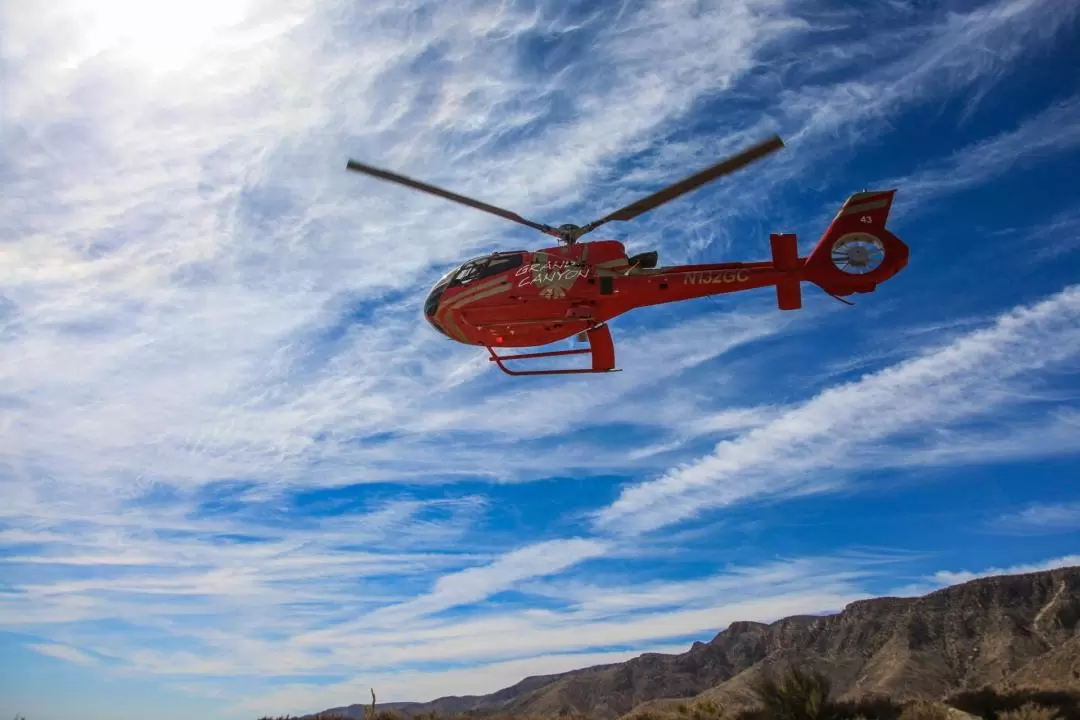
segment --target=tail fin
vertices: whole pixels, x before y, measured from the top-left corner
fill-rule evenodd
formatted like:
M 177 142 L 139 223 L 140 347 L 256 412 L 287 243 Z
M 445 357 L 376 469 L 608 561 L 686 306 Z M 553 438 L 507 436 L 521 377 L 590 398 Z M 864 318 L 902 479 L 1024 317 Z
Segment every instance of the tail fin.
M 802 280 L 812 282 L 830 295 L 837 296 L 871 292 L 881 283 L 895 275 L 907 265 L 910 250 L 902 241 L 885 228 L 896 190 L 859 192 L 849 197 L 806 260 L 803 267 Z
M 790 273 L 777 282 L 776 289 L 778 308 L 782 310 L 794 310 L 802 308 L 801 279 L 796 271 L 801 263 L 798 255 L 797 236 L 793 234 L 771 234 L 770 239 L 772 258 L 772 264 L 775 269 Z

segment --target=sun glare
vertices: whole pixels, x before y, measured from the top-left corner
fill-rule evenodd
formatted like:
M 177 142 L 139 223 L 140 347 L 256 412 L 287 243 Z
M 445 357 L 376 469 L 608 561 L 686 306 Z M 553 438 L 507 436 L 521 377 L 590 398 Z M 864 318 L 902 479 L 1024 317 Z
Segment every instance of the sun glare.
M 242 22 L 248 13 L 251 0 L 173 0 L 155 2 L 151 0 L 72 0 L 72 9 L 79 20 L 77 32 L 81 35 L 88 53 L 108 52 L 124 62 L 148 71 L 167 71 L 180 69 L 199 61 L 205 52 L 211 49 L 226 31 Z

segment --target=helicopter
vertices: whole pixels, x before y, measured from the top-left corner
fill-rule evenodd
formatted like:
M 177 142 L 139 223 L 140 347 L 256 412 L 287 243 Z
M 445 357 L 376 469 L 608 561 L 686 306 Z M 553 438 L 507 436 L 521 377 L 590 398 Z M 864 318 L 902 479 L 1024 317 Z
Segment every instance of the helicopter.
M 657 250 L 628 256 L 623 243 L 613 240 L 580 241 L 583 236 L 610 222 L 629 220 L 775 152 L 785 145 L 775 134 L 699 172 L 583 226 L 571 224 L 552 226 L 535 222 L 507 210 L 349 158 L 346 169 L 435 195 L 515 222 L 555 238 L 559 244 L 541 249 L 497 252 L 468 260 L 445 274 L 428 292 L 422 313 L 435 330 L 458 343 L 487 348 L 490 360 L 510 376 L 616 372 L 615 349 L 608 321 L 637 308 L 774 286 L 779 310 L 796 310 L 802 308 L 802 281 L 811 283 L 838 300 L 854 293 L 868 293 L 907 266 L 909 247 L 885 228 L 896 190 L 860 191 L 848 197 L 808 257 L 800 257 L 795 233 L 770 234 L 771 259 L 766 261 L 659 266 Z M 591 355 L 589 367 L 558 369 L 511 369 L 506 362 L 582 354 Z M 573 337 L 588 344 L 587 348 L 504 354 L 503 349 L 544 347 Z

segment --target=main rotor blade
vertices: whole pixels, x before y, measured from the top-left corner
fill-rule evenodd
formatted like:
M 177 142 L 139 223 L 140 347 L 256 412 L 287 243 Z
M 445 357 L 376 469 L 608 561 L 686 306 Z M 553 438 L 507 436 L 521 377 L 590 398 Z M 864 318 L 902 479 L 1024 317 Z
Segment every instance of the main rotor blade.
M 464 196 L 388 171 L 377 168 L 349 159 L 347 165 L 347 169 L 392 182 L 448 199 L 504 218 L 556 237 L 563 237 L 560 233 L 552 227 L 528 220 L 513 212 Z
M 627 221 L 635 218 L 644 213 L 718 178 L 731 173 L 783 147 L 784 143 L 778 135 L 773 136 L 685 179 L 622 208 L 586 226 L 589 230 L 611 221 Z

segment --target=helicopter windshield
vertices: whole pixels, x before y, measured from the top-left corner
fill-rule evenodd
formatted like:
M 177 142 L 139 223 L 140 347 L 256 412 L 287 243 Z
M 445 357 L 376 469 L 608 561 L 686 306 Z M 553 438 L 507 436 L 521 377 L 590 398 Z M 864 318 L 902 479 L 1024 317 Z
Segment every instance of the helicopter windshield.
M 508 253 L 500 253 L 468 261 L 459 267 L 450 283 L 450 287 L 466 285 L 481 279 L 521 266 L 523 262 L 523 254 L 519 252 L 512 252 Z

